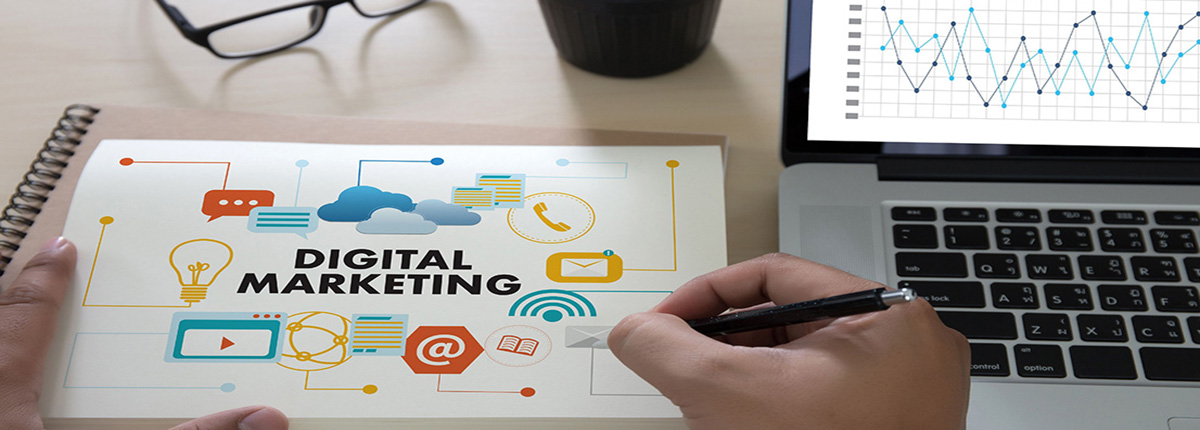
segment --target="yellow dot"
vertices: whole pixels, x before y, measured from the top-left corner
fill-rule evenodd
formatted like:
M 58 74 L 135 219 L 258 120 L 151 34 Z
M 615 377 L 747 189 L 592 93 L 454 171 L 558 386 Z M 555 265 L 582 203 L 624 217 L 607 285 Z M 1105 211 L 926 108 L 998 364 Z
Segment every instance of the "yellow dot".
M 666 164 L 667 167 L 671 168 L 675 168 L 679 166 L 681 164 L 676 160 L 669 160 Z
M 114 222 L 114 218 L 110 216 L 105 216 L 101 218 L 100 218 L 99 222 L 102 224 L 106 225 L 110 224 Z
M 367 385 L 362 388 L 362 391 L 366 394 L 373 394 L 377 392 L 378 391 L 378 387 L 374 385 Z

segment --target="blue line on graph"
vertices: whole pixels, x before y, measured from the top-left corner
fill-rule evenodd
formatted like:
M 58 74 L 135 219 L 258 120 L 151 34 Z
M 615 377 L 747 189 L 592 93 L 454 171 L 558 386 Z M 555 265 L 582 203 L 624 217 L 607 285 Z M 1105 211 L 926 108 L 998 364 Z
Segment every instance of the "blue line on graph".
M 1074 24 L 1058 59 L 1052 65 L 1042 48 L 1035 54 L 1031 53 L 1026 36 L 1022 36 L 1005 73 L 1000 73 L 988 41 L 973 7 L 969 9 L 965 29 L 960 32 L 956 21 L 951 21 L 947 37 L 941 38 L 937 32 L 919 46 L 904 20 L 898 20 L 894 28 L 885 6 L 880 8 L 887 26 L 888 40 L 880 46 L 880 51 L 887 51 L 890 47 L 896 56 L 896 62 L 915 93 L 919 93 L 930 75 L 938 67 L 940 59 L 950 81 L 955 81 L 959 64 L 963 66 L 965 77 L 987 108 L 998 94 L 1003 108 L 1007 108 L 1009 99 L 1025 68 L 1031 68 L 1029 74 L 1037 86 L 1037 94 L 1042 94 L 1049 86 L 1053 86 L 1055 95 L 1061 95 L 1067 77 L 1072 67 L 1078 68 L 1088 89 L 1088 94 L 1093 97 L 1104 68 L 1108 68 L 1127 96 L 1144 110 L 1149 110 L 1148 105 L 1156 84 L 1166 85 L 1178 62 L 1200 45 L 1200 39 L 1177 54 L 1165 73 L 1163 67 L 1169 52 L 1185 29 L 1200 16 L 1200 12 L 1176 27 L 1176 32 L 1160 55 L 1155 55 L 1157 71 L 1143 100 L 1138 100 L 1117 72 L 1112 61 L 1113 53 L 1127 71 L 1131 68 L 1131 63 L 1144 36 L 1148 36 L 1151 47 L 1155 53 L 1160 52 L 1149 20 L 1150 12 L 1144 12 L 1144 19 L 1127 58 L 1116 45 L 1112 37 L 1105 38 L 1095 10 Z M 1063 64 L 1078 29 L 1090 19 L 1105 49 L 1095 75 L 1089 77 L 1086 67 L 1078 57 L 1078 50 L 1071 50 L 1071 58 Z M 971 36 L 972 23 L 988 57 L 995 85 L 987 97 L 971 73 L 964 52 L 965 41 Z M 901 59 L 901 49 L 896 36 L 902 29 L 916 54 L 932 41 L 938 49 L 935 60 L 919 81 L 914 81 L 906 66 Z M 1048 72 L 1045 80 L 1040 79 L 1032 67 L 1039 60 Z M 952 39 L 957 46 L 951 47 L 953 60 L 947 57 L 946 49 Z M 1016 62 L 1024 51 L 1026 61 Z M 1009 77 L 1015 66 L 1019 67 L 1010 81 Z M 1008 80 L 1009 87 L 1006 92 L 1003 87 Z
M 364 163 L 428 163 L 432 165 L 437 166 L 444 164 L 445 160 L 441 158 L 433 158 L 429 160 L 359 160 L 357 186 L 363 185 L 361 181 L 363 166 Z
M 80 335 L 151 335 L 166 336 L 170 333 L 108 332 L 77 332 L 74 337 L 71 349 L 69 354 L 67 368 L 63 380 L 63 388 L 68 389 L 181 389 L 201 389 L 206 390 L 211 389 L 226 392 L 231 392 L 237 387 L 232 383 L 225 383 L 219 386 L 205 386 L 201 387 L 189 386 L 73 386 L 67 384 L 73 361 L 77 343 Z

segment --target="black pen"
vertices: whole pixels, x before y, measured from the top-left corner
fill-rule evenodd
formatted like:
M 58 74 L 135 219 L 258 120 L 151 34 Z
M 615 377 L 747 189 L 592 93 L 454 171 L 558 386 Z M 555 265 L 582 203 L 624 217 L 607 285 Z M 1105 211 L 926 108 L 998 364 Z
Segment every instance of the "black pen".
M 831 297 L 767 308 L 721 315 L 688 321 L 689 326 L 701 333 L 710 336 L 715 336 L 783 326 L 884 310 L 895 304 L 907 303 L 915 300 L 916 294 L 909 288 L 889 291 L 885 287 Z

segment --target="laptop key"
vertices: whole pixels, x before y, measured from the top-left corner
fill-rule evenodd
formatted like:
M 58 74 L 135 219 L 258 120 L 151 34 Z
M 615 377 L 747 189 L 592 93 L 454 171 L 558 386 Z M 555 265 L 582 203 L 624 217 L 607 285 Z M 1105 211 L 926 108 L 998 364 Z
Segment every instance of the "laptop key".
M 966 258 L 964 254 L 956 253 L 930 253 L 900 252 L 895 255 L 898 275 L 904 277 L 964 278 L 968 276 Z
M 1005 346 L 1001 344 L 984 344 L 970 343 L 971 361 L 970 376 L 998 376 L 1002 377 L 1010 375 L 1008 360 Z
M 1132 317 L 1132 322 L 1135 335 L 1138 341 L 1145 343 L 1183 343 L 1184 339 L 1182 333 L 1182 329 L 1177 318 L 1173 316 L 1161 316 L 1140 315 Z
M 1094 346 L 1071 346 L 1069 349 L 1074 376 L 1083 379 L 1107 379 L 1128 380 L 1137 379 L 1137 373 L 1131 350 L 1126 347 Z
M 1082 227 L 1051 227 L 1046 229 L 1046 235 L 1049 248 L 1056 251 L 1092 251 L 1093 249 L 1090 230 Z
M 1055 314 L 1027 313 L 1022 316 L 1025 338 L 1029 340 L 1068 341 L 1073 340 L 1069 317 L 1065 314 Z
M 1200 258 L 1194 257 L 1189 257 L 1184 259 L 1184 265 L 1189 281 L 1194 282 L 1200 282 Z
M 1128 340 L 1127 331 L 1123 317 L 1119 315 L 1104 315 L 1082 314 L 1077 316 L 1077 321 L 1081 339 L 1090 342 L 1125 342 Z
M 1018 375 L 1024 377 L 1063 378 L 1067 377 L 1061 348 L 1057 345 L 1037 345 L 1019 344 L 1014 346 L 1014 356 Z
M 936 249 L 939 245 L 937 231 L 935 227 L 931 225 L 894 225 L 893 232 L 894 244 L 896 248 L 921 248 Z
M 1008 223 L 1039 223 L 1042 219 L 1040 210 L 1034 209 L 997 209 L 995 213 L 997 221 Z
M 989 221 L 989 213 L 986 209 L 980 208 L 947 208 L 943 210 L 943 216 L 946 221 L 961 222 L 985 222 Z
M 1179 281 L 1180 277 L 1179 270 L 1173 257 L 1131 257 L 1130 261 L 1133 271 L 1135 279 L 1142 281 Z
M 1135 285 L 1099 285 L 1097 289 L 1101 306 L 1104 310 L 1117 311 L 1144 311 L 1148 310 L 1148 306 L 1145 293 L 1141 286 Z
M 1200 312 L 1200 297 L 1198 299 L 1197 288 L 1188 286 L 1153 286 L 1151 290 L 1157 310 L 1161 312 L 1190 312 L 1188 313 Z
M 1013 314 L 1005 312 L 973 312 L 951 311 L 938 311 L 937 313 L 942 322 L 948 327 L 958 331 L 969 339 L 1017 339 L 1018 335 L 1015 318 Z
M 984 254 L 980 253 L 973 256 L 976 277 L 983 278 L 1020 278 L 1019 259 L 1015 254 Z
M 999 308 L 1022 309 L 1038 309 L 1039 303 L 1035 285 L 1031 283 L 993 283 L 991 286 L 992 302 L 994 307 Z
M 1127 279 L 1124 267 L 1123 260 L 1118 256 L 1079 256 L 1078 260 L 1080 276 L 1086 280 L 1105 280 L 1122 281 Z
M 1040 250 L 1041 246 L 1038 231 L 1036 227 L 1017 226 L 997 226 L 995 230 L 997 245 L 998 249 L 1009 250 Z
M 1200 362 L 1200 349 L 1192 348 L 1178 348 L 1144 347 L 1138 351 L 1141 357 L 1145 378 L 1152 380 L 1187 381 L 1200 381 L 1200 366 L 1196 365 Z
M 1046 284 L 1043 287 L 1046 298 L 1047 307 L 1051 309 L 1074 310 L 1090 310 L 1094 308 L 1091 296 L 1090 290 L 1086 284 Z
M 1152 229 L 1150 232 L 1151 241 L 1155 250 L 1161 253 L 1197 253 L 1197 245 L 1195 235 L 1192 230 L 1182 229 Z
M 1200 317 L 1189 317 L 1187 320 L 1188 325 L 1188 329 L 1191 334 L 1191 338 L 1194 343 L 1200 344 Z
M 937 213 L 935 209 L 931 207 L 895 207 L 891 209 L 892 219 L 898 221 L 936 221 L 937 217 Z
M 982 308 L 986 306 L 983 290 L 983 285 L 978 282 L 936 281 L 903 281 L 898 284 L 898 288 L 910 288 L 934 307 Z
M 944 227 L 946 247 L 950 249 L 989 249 L 988 233 L 986 227 L 980 226 L 957 226 L 949 225 Z
M 1049 216 L 1050 222 L 1054 223 L 1075 224 L 1090 224 L 1094 223 L 1094 213 L 1090 210 L 1049 210 Z
M 1029 277 L 1033 279 L 1069 280 L 1074 278 L 1070 258 L 1064 255 L 1026 255 L 1026 264 Z
M 1161 225 L 1184 225 L 1193 226 L 1200 225 L 1200 213 L 1193 211 L 1158 211 L 1154 213 L 1155 222 Z
M 1138 210 L 1106 210 L 1101 212 L 1101 216 L 1102 222 L 1106 224 L 1129 225 L 1146 225 L 1148 218 L 1146 212 Z
M 1102 228 L 1098 230 L 1098 239 L 1102 250 L 1109 252 L 1144 252 L 1146 248 L 1144 240 L 1140 229 L 1134 228 Z

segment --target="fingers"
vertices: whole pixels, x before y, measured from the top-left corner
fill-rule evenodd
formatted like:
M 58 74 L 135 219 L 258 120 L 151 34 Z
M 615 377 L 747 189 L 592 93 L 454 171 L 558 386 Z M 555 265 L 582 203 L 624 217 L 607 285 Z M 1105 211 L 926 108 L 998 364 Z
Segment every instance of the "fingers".
M 172 428 L 171 430 L 286 430 L 288 426 L 288 421 L 285 415 L 277 409 L 265 406 L 251 406 L 238 409 L 224 411 L 197 418 Z
M 75 248 L 68 240 L 59 238 L 45 245 L 42 250 L 29 261 L 11 285 L 0 294 L 0 391 L 4 396 L 0 401 L 0 428 L 7 428 L 10 423 L 15 428 L 39 421 L 36 402 L 40 392 L 43 361 L 49 347 L 55 327 L 58 309 L 62 301 L 75 265 Z
M 771 254 L 721 269 L 694 279 L 683 285 L 651 311 L 675 314 L 685 320 L 715 315 L 732 308 L 744 308 L 770 301 L 781 305 L 881 287 L 878 283 L 862 279 L 836 269 L 786 254 Z

